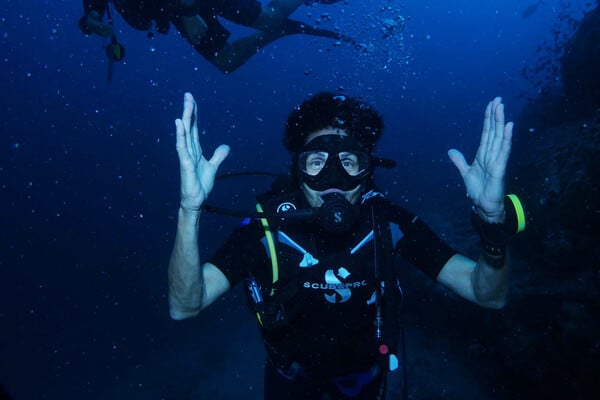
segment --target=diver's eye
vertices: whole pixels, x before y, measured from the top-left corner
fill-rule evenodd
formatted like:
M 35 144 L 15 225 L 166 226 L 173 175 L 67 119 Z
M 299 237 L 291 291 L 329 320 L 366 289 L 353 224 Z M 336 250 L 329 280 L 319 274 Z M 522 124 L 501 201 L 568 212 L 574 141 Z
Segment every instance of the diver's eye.
M 328 154 L 324 152 L 312 152 L 305 155 L 304 170 L 307 174 L 312 175 L 316 175 L 323 169 L 325 165 L 327 160 Z
M 319 159 L 314 159 L 309 163 L 309 167 L 313 169 L 319 169 L 323 167 L 324 163 L 324 161 Z
M 358 174 L 360 171 L 360 166 L 358 158 L 356 154 L 345 152 L 339 154 L 341 164 L 344 169 L 348 174 L 353 176 Z

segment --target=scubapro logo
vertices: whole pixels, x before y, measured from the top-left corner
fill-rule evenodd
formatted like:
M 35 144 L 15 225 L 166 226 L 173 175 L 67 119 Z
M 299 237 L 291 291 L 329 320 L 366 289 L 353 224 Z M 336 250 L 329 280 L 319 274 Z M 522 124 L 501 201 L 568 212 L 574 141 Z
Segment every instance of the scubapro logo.
M 340 223 L 341 223 L 343 219 L 342 217 L 342 213 L 338 211 L 334 213 L 334 221 L 339 224 Z
M 304 282 L 303 286 L 308 289 L 323 290 L 327 291 L 324 294 L 326 300 L 331 303 L 343 303 L 350 299 L 352 294 L 351 291 L 352 288 L 358 288 L 363 286 L 367 286 L 367 280 L 352 282 L 346 280 L 350 276 L 350 272 L 343 267 L 341 267 L 336 270 L 327 270 L 325 274 L 325 282 L 319 283 Z
M 371 198 L 379 196 L 380 197 L 385 198 L 385 197 L 382 193 L 372 190 L 370 190 L 362 196 L 361 200 L 361 204 L 363 204 L 368 200 Z
M 296 210 L 297 208 L 294 203 L 288 202 L 284 202 L 280 204 L 279 204 L 276 210 L 277 213 L 286 212 L 292 210 Z

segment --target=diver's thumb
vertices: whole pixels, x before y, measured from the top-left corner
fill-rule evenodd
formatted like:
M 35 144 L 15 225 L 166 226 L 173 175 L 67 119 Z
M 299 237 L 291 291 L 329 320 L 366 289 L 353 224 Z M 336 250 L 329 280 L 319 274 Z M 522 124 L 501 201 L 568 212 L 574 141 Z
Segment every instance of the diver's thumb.
M 451 149 L 448 151 L 448 155 L 450 159 L 459 171 L 462 177 L 465 175 L 469 167 L 462 153 L 459 151 L 455 149 Z
M 223 161 L 227 158 L 230 153 L 230 148 L 228 145 L 222 144 L 215 151 L 209 162 L 217 168 L 218 168 Z

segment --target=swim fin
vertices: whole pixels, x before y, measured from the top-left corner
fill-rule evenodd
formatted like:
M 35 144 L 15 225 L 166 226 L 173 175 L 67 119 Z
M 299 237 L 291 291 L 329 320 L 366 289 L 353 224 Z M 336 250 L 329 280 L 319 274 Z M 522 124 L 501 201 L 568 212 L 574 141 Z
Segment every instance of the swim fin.
M 281 28 L 285 35 L 304 34 L 313 36 L 329 38 L 349 43 L 359 48 L 359 46 L 355 39 L 337 32 L 330 30 L 313 27 L 303 22 L 287 18 L 281 26 Z

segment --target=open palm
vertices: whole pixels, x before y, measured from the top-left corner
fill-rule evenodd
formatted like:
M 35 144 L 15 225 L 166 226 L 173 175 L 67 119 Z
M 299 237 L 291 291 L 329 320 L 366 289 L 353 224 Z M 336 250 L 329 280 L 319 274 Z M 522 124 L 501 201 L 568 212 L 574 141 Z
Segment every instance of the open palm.
M 474 160 L 469 166 L 462 153 L 454 148 L 448 152 L 449 157 L 459 171 L 464 181 L 468 196 L 474 203 L 482 217 L 491 222 L 500 222 L 504 217 L 504 186 L 506 167 L 511 150 L 513 123 L 505 123 L 504 108 L 501 98 L 497 97 L 488 104 L 485 111 L 481 141 Z
M 176 147 L 180 163 L 181 189 L 181 207 L 187 210 L 198 211 L 212 190 L 217 170 L 220 165 L 228 155 L 230 150 L 228 146 L 222 145 L 218 147 L 209 161 L 204 156 L 199 141 L 197 122 L 197 105 L 191 93 L 184 93 L 184 106 L 182 118 L 176 120 Z

